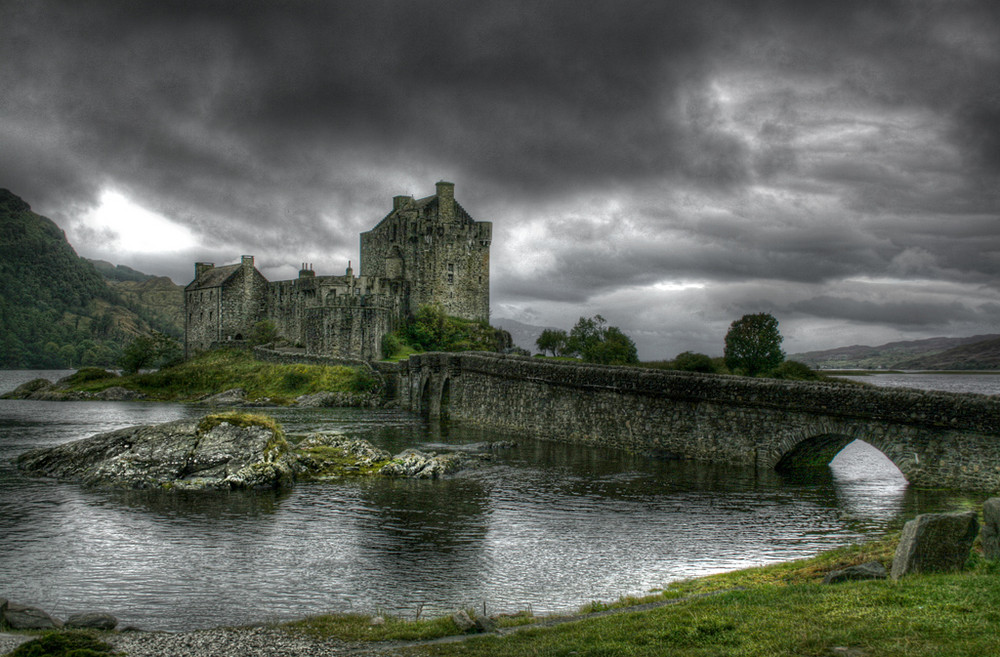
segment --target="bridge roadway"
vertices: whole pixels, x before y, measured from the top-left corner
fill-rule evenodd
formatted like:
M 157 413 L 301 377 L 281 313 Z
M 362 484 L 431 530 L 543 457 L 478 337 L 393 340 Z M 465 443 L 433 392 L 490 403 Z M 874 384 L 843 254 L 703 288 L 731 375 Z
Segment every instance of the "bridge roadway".
M 656 453 L 668 457 L 781 469 L 826 465 L 847 444 L 858 438 L 882 451 L 915 487 L 1000 492 L 1000 397 L 860 386 L 843 383 L 814 383 L 592 365 L 474 352 L 416 354 L 393 370 L 393 382 L 401 407 L 424 414 L 546 439 Z

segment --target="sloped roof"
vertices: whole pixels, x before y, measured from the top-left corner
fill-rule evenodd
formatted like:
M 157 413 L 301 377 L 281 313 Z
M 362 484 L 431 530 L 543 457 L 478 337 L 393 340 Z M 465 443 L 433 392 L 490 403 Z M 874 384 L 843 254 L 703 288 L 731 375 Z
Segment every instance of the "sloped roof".
M 240 270 L 242 264 L 235 264 L 212 268 L 190 283 L 185 289 L 189 291 L 217 287 L 223 285 L 226 281 Z

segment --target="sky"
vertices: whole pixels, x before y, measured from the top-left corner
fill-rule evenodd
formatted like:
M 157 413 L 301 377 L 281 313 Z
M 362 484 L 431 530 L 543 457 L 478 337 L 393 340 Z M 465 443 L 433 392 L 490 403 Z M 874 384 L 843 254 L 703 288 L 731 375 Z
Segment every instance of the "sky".
M 418 0 L 172 2 L 0 0 L 0 183 L 61 226 L 78 253 L 189 283 L 197 260 L 228 264 L 249 253 L 271 281 L 294 277 L 304 261 L 322 274 L 340 274 L 358 258 L 359 236 L 389 212 L 393 195 L 430 196 L 438 180 L 455 182 L 457 198 L 476 220 L 492 221 L 491 316 L 568 329 L 581 317 L 600 314 L 634 339 L 644 360 L 671 358 L 686 349 L 720 356 L 729 324 L 746 313 L 770 312 L 778 319 L 787 352 L 925 338 L 1000 333 L 1000 4 L 993 0 L 835 1 L 786 0 L 422 2 Z

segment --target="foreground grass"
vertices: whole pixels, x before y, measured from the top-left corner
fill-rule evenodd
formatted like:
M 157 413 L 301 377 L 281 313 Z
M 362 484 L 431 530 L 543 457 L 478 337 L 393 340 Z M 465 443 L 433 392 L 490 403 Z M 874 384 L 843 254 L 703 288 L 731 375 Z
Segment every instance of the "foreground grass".
M 994 629 L 1000 620 L 1000 567 L 975 555 L 963 573 L 916 576 L 897 581 L 874 581 L 821 585 L 822 578 L 828 571 L 873 560 L 890 566 L 897 539 L 893 537 L 831 551 L 810 559 L 744 570 L 675 583 L 663 591 L 641 598 L 625 598 L 613 603 L 590 603 L 581 613 L 676 599 L 676 604 L 628 613 L 591 617 L 545 627 L 534 627 L 506 636 L 488 635 L 457 643 L 423 645 L 407 649 L 413 655 L 552 656 L 668 655 L 687 656 L 826 656 L 836 647 L 856 648 L 863 656 L 976 656 L 1000 653 L 1000 635 Z M 423 640 L 459 633 L 449 617 L 417 622 L 388 618 L 384 624 L 372 626 L 370 616 L 320 616 L 285 626 L 320 637 L 333 636 L 348 640 Z M 524 615 L 514 619 L 500 619 L 500 627 L 543 620 Z
M 162 369 L 156 372 L 109 378 L 90 378 L 83 376 L 81 381 L 71 384 L 72 389 L 94 392 L 113 386 L 118 386 L 144 393 L 150 399 L 165 401 L 178 401 L 191 400 L 234 388 L 244 388 L 249 399 L 270 398 L 275 404 L 287 403 L 299 395 L 323 391 L 363 393 L 375 388 L 375 382 L 365 369 L 351 367 L 304 364 L 277 364 L 258 361 L 248 352 L 239 350 L 220 350 L 201 354 L 176 366 Z

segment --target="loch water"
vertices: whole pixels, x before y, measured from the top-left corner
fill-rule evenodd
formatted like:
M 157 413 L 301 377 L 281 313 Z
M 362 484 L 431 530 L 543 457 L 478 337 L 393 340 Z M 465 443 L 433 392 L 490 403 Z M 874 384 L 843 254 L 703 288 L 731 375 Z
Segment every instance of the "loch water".
M 461 427 L 433 425 L 403 410 L 265 408 L 291 433 L 331 431 L 364 438 L 395 453 L 409 446 L 429 450 L 463 449 L 482 441 L 515 440 L 516 447 L 499 451 L 488 464 L 440 481 L 366 479 L 302 485 L 283 492 L 161 492 L 89 490 L 74 484 L 25 477 L 11 461 L 30 448 L 59 444 L 123 426 L 161 422 L 203 414 L 206 409 L 184 404 L 0 401 L 0 595 L 63 616 L 83 610 L 109 610 L 125 623 L 148 629 L 174 630 L 291 619 L 326 612 L 373 612 L 426 617 L 473 606 L 491 613 L 529 609 L 537 613 L 572 611 L 590 601 L 643 593 L 678 579 L 801 557 L 882 533 L 918 513 L 953 509 L 981 500 L 947 492 L 911 490 L 893 465 L 871 447 L 856 441 L 837 456 L 827 471 L 789 476 L 687 462 L 659 461 L 609 450 L 546 442 Z M 37 373 L 0 372 L 0 391 L 8 390 Z

